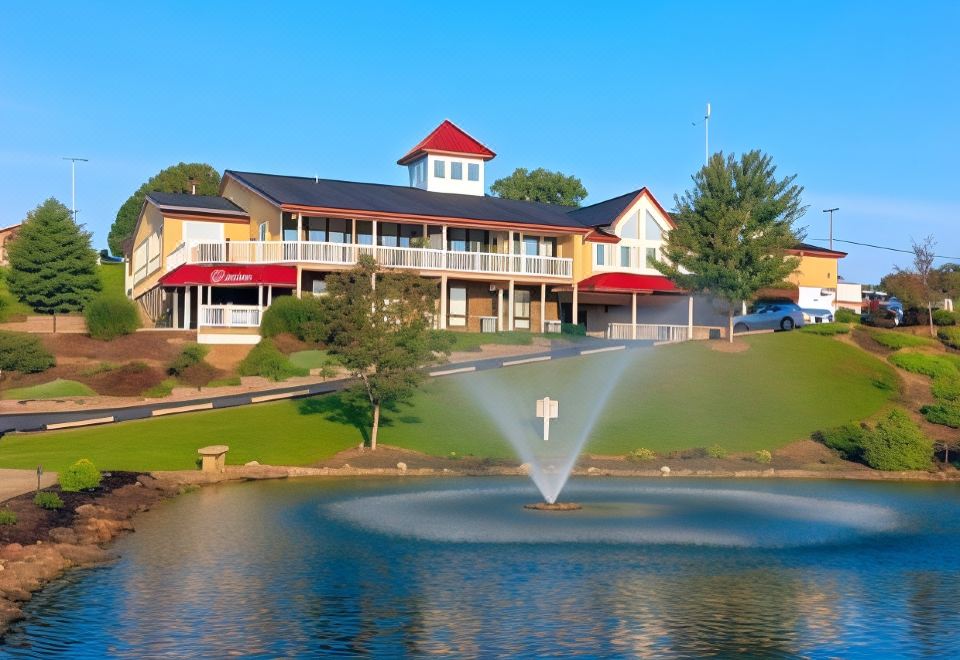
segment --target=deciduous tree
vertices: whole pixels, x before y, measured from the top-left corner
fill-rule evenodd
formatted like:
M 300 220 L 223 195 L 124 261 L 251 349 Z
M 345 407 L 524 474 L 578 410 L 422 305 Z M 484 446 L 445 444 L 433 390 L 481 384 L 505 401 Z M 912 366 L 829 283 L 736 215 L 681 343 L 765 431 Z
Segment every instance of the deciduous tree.
M 9 286 L 12 293 L 38 313 L 55 315 L 59 313 L 81 311 L 102 287 L 97 271 L 96 252 L 91 248 L 91 235 L 75 222 L 69 209 L 51 197 L 27 215 L 15 240 L 6 246 L 10 263 Z
M 363 397 L 371 412 L 369 442 L 371 449 L 376 449 L 382 408 L 407 399 L 413 394 L 423 378 L 420 368 L 435 359 L 437 353 L 446 353 L 450 347 L 443 342 L 445 336 L 431 331 L 431 320 L 438 294 L 437 282 L 403 271 L 379 272 L 373 257 L 363 256 L 355 268 L 344 273 L 335 273 L 327 276 L 327 294 L 323 299 L 329 310 L 330 349 L 358 382 L 352 393 Z
M 733 341 L 732 322 L 734 311 L 743 301 L 752 299 L 760 289 L 778 286 L 798 266 L 798 258 L 787 256 L 786 251 L 801 239 L 793 224 L 806 212 L 801 202 L 802 187 L 794 184 L 796 174 L 777 180 L 775 167 L 770 156 L 755 150 L 744 154 L 739 160 L 733 155 L 714 154 L 706 165 L 692 177 L 693 187 L 675 198 L 675 218 L 677 227 L 668 234 L 663 250 L 665 260 L 656 262 L 656 267 L 683 289 L 709 294 L 727 301 L 729 341 Z
M 496 180 L 490 187 L 490 191 L 501 198 L 537 202 L 578 207 L 588 193 L 578 177 L 540 168 L 529 172 L 526 168 L 517 168 L 510 176 Z
M 912 241 L 912 250 L 914 255 L 913 268 L 916 275 L 920 293 L 928 311 L 929 330 L 931 337 L 937 337 L 933 321 L 933 306 L 932 299 L 935 294 L 937 273 L 933 267 L 933 262 L 935 258 L 935 252 L 936 242 L 932 236 L 928 236 L 920 241 Z
M 196 184 L 196 195 L 215 195 L 219 193 L 220 175 L 212 166 L 204 163 L 185 163 L 181 162 L 159 172 L 138 188 L 124 203 L 120 208 L 108 235 L 108 244 L 112 254 L 121 255 L 123 242 L 132 235 L 145 197 L 148 192 L 184 193 L 192 193 L 192 186 Z

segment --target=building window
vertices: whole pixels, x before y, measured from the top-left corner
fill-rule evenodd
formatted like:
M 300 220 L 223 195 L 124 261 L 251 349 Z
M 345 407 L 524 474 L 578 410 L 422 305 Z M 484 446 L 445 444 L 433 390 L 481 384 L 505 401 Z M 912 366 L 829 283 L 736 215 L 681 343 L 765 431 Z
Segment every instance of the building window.
M 639 214 L 635 215 L 631 215 L 621 224 L 619 234 L 622 238 L 636 239 L 640 238 L 639 233 L 638 222 Z
M 479 181 L 479 164 L 475 163 L 468 163 L 467 172 L 468 170 L 468 181 Z
M 597 244 L 595 251 L 595 266 L 605 266 L 605 245 L 601 244 Z
M 539 252 L 539 237 L 534 237 L 524 236 L 523 241 L 523 254 L 530 256 L 538 256 Z
M 448 237 L 448 245 L 447 249 L 453 251 L 467 251 L 467 233 L 465 229 L 459 228 L 449 228 L 447 233 Z
M 450 170 L 451 172 L 451 179 L 458 180 L 462 180 L 462 163 L 458 161 L 452 161 Z
M 315 296 L 320 296 L 325 294 L 327 289 L 327 284 L 324 278 L 317 278 L 312 280 L 311 292 Z
M 621 267 L 628 268 L 632 268 L 633 264 L 631 262 L 631 248 L 627 246 L 621 246 L 620 251 L 620 263 Z
M 261 222 L 258 227 L 258 241 L 266 241 L 267 233 L 267 222 Z
M 434 160 L 434 178 L 445 178 L 445 161 L 441 160 Z
M 657 252 L 656 248 L 646 248 L 646 267 L 649 269 L 655 269 L 654 264 L 658 261 L 657 256 Z
M 531 291 L 522 289 L 515 289 L 514 294 L 514 328 L 525 329 L 530 329 L 530 313 Z
M 463 287 L 450 287 L 449 292 L 449 297 L 448 314 L 449 318 L 448 322 L 449 326 L 455 326 L 462 327 L 467 325 L 467 290 Z
M 663 241 L 663 232 L 655 220 L 651 213 L 647 210 L 646 214 L 645 233 L 645 240 L 650 241 Z

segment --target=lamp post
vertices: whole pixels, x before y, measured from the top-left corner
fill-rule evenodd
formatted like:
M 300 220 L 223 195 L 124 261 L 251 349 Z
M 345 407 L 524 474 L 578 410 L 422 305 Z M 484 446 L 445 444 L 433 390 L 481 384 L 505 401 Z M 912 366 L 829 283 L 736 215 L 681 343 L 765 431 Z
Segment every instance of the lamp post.
M 76 157 L 63 157 L 63 160 L 71 161 L 71 210 L 73 219 L 76 223 L 75 184 L 75 167 L 77 162 L 88 162 L 88 159 Z
M 824 213 L 829 213 L 829 249 L 832 250 L 833 248 L 833 212 L 839 210 L 839 207 L 832 208 L 823 210 Z

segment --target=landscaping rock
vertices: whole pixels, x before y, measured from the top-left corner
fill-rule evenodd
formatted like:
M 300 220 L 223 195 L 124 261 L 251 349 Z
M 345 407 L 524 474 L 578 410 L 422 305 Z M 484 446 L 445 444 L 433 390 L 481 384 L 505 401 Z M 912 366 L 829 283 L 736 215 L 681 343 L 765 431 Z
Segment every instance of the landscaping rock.
M 525 475 L 529 475 L 531 470 L 531 467 L 529 463 L 524 463 L 519 466 L 519 471 L 520 473 Z
M 671 470 L 669 466 L 661 466 L 660 471 L 662 476 L 669 476 Z
M 252 461 L 250 461 L 244 464 L 246 466 L 257 466 L 261 465 L 258 461 L 254 460 Z
M 407 464 L 404 462 L 398 462 L 397 465 L 397 469 L 402 473 L 406 473 L 406 472 L 408 468 Z

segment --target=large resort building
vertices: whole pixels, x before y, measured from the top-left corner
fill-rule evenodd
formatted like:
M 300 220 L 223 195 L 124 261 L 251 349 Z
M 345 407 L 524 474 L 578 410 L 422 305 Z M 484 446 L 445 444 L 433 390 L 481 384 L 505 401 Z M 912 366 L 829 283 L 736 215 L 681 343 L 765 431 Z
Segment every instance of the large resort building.
M 126 290 L 156 326 L 197 329 L 198 341 L 210 343 L 256 343 L 262 313 L 280 295 L 323 295 L 328 274 L 353 267 L 361 255 L 372 255 L 382 268 L 403 268 L 440 281 L 441 293 L 435 323 L 438 328 L 491 332 L 512 330 L 559 331 L 561 322 L 584 325 L 589 333 L 631 338 L 641 322 L 675 326 L 692 335 L 694 315 L 702 322 L 719 318 L 708 301 L 689 298 L 654 268 L 664 237 L 674 225 L 671 217 L 645 187 L 590 206 L 575 208 L 486 196 L 485 166 L 495 153 L 447 120 L 396 162 L 408 169 L 408 187 L 226 170 L 218 196 L 148 193 L 128 253 Z M 837 259 L 844 253 L 830 253 L 835 284 Z

